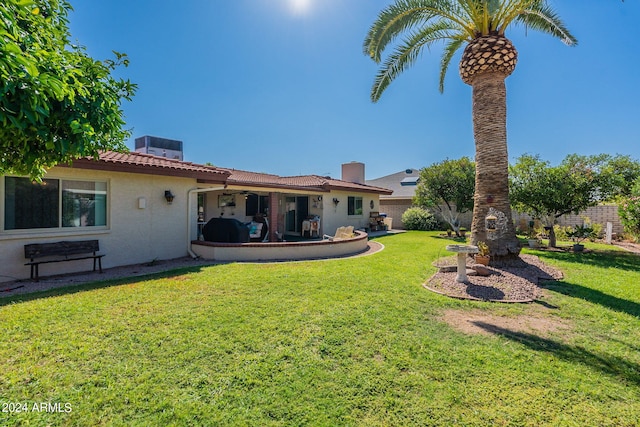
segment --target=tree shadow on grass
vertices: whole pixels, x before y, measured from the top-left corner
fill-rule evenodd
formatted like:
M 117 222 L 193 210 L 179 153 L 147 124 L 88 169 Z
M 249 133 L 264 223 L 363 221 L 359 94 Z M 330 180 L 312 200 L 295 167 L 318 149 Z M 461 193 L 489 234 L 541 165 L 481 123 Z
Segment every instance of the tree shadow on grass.
M 433 235 L 429 236 L 431 239 L 435 239 L 441 241 L 446 240 L 444 241 L 449 241 L 454 242 L 458 244 L 463 244 L 467 242 L 467 236 L 463 237 L 459 237 L 454 234 L 450 236 L 448 236 L 445 234 L 441 234 L 437 235 Z
M 511 330 L 480 321 L 473 321 L 474 324 L 490 333 L 499 335 L 508 339 L 526 346 L 532 350 L 539 352 L 546 352 L 552 354 L 561 359 L 586 366 L 592 369 L 598 370 L 608 375 L 620 378 L 640 386 L 640 366 L 637 364 L 616 356 L 608 355 L 599 355 L 581 347 L 568 345 L 555 341 L 530 334 Z
M 542 282 L 541 287 L 564 295 L 585 300 L 591 303 L 600 305 L 618 312 L 625 313 L 640 318 L 640 304 L 636 302 L 627 300 L 604 293 L 600 291 L 577 284 L 560 281 Z
M 549 259 L 566 262 L 589 265 L 607 269 L 618 269 L 622 270 L 640 272 L 640 257 L 636 254 L 622 251 L 604 250 L 594 250 L 583 253 L 577 253 L 561 251 L 536 251 L 536 254 L 542 259 Z
M 129 285 L 151 280 L 175 277 L 187 274 L 200 272 L 205 268 L 215 267 L 222 264 L 211 264 L 209 265 L 204 265 L 184 267 L 171 270 L 147 274 L 131 277 L 123 277 L 100 281 L 100 280 L 79 284 L 71 284 L 36 292 L 21 294 L 0 298 L 0 307 L 39 299 L 73 294 L 88 291 L 124 285 Z

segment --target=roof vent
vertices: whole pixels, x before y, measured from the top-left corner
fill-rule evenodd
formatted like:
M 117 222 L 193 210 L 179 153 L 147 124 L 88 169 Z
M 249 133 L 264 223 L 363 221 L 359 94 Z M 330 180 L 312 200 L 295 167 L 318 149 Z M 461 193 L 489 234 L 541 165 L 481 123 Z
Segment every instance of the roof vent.
M 417 185 L 418 181 L 419 181 L 419 177 L 406 177 L 401 180 L 400 184 L 403 186 Z
M 413 170 L 411 169 L 406 169 L 405 172 L 407 174 L 412 174 L 413 172 Z

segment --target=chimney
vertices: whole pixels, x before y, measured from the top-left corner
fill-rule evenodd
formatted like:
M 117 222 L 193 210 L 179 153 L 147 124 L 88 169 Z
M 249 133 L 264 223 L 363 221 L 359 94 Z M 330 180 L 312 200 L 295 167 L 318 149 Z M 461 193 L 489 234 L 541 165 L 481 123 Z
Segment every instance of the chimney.
M 359 162 L 353 161 L 349 163 L 342 164 L 342 180 L 355 183 L 364 184 L 365 182 L 365 164 Z

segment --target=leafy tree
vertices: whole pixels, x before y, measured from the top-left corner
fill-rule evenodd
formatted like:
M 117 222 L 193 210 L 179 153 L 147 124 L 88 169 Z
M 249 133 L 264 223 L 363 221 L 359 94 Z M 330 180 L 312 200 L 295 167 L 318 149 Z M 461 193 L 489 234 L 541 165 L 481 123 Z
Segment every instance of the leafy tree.
M 444 221 L 448 223 L 458 236 L 460 235 L 459 213 L 463 213 L 473 209 L 473 199 L 475 175 L 475 164 L 467 156 L 457 160 L 446 160 L 432 165 L 421 170 L 414 200 L 415 205 L 432 208 L 438 211 Z
M 621 200 L 618 206 L 618 211 L 620 219 L 625 231 L 633 235 L 636 239 L 636 240 L 640 238 L 640 178 L 635 181 L 629 195 Z
M 430 49 L 435 42 L 444 42 L 444 51 L 441 59 L 440 78 L 440 90 L 443 91 L 446 71 L 455 53 L 464 46 L 459 71 L 463 81 L 472 86 L 472 109 L 476 155 L 476 179 L 471 242 L 485 241 L 489 243 L 492 257 L 515 257 L 520 250 L 511 216 L 509 198 L 506 122 L 506 89 L 504 81 L 514 70 L 517 62 L 517 51 L 505 34 L 506 29 L 516 24 L 554 36 L 569 45 L 578 43 L 545 0 L 397 0 L 380 13 L 367 34 L 364 44 L 364 52 L 379 64 L 384 51 L 401 36 L 405 37 L 383 63 L 375 79 L 370 98 L 375 102 L 394 79 L 417 60 L 424 48 Z M 490 207 L 503 212 L 507 219 L 507 230 L 488 239 L 484 223 Z
M 573 212 L 577 214 L 590 206 L 594 206 L 608 198 L 612 190 L 609 179 L 603 171 L 607 166 L 610 157 L 606 155 L 584 156 L 574 154 L 567 156 L 559 166 L 552 166 L 546 161 L 542 161 L 539 156 L 525 155 L 518 158 L 516 164 L 510 167 L 510 192 L 512 205 L 518 211 L 527 213 L 543 222 L 549 229 L 549 246 L 556 247 L 556 240 L 553 225 L 560 216 Z
M 128 65 L 126 55 L 115 53 L 115 59 L 100 62 L 91 58 L 82 47 L 69 44 L 68 14 L 72 9 L 67 0 L 3 0 L 0 4 L 0 143 L 0 173 L 12 173 L 28 175 L 34 179 L 41 179 L 47 168 L 62 162 L 71 162 L 74 158 L 97 155 L 99 150 L 127 150 L 123 142 L 131 133 L 123 128 L 125 124 L 121 107 L 122 100 L 130 100 L 137 87 L 129 81 L 114 78 L 111 73 L 120 65 Z
M 614 199 L 618 197 L 629 197 L 632 193 L 632 188 L 637 179 L 640 178 L 640 163 L 627 155 L 617 155 L 613 157 L 608 157 L 602 171 L 606 186 L 609 192 Z

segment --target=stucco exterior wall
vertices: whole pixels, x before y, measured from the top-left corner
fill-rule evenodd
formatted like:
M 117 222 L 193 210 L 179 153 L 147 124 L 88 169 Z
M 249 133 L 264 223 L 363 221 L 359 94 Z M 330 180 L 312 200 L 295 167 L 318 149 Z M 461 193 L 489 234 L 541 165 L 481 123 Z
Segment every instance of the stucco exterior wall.
M 221 261 L 262 261 L 285 260 L 320 259 L 330 257 L 335 257 L 361 253 L 367 249 L 368 241 L 367 235 L 363 232 L 356 232 L 356 237 L 349 239 L 332 241 L 328 240 L 309 242 L 263 243 L 225 244 L 198 241 L 193 244 L 192 248 L 194 252 L 203 258 Z
M 46 177 L 51 178 L 106 181 L 108 187 L 107 216 L 107 227 L 45 229 L 41 230 L 14 230 L 4 231 L 4 177 L 0 177 L 0 257 L 0 281 L 29 278 L 29 267 L 24 265 L 24 244 L 54 242 L 64 240 L 75 240 L 98 239 L 100 244 L 100 253 L 104 253 L 103 268 L 147 262 L 157 259 L 168 259 L 187 256 L 187 242 L 196 235 L 195 223 L 187 236 L 187 191 L 196 187 L 195 179 L 163 176 L 99 171 L 65 168 L 54 168 Z M 41 276 L 91 270 L 92 260 L 45 264 L 40 266 Z M 170 206 L 164 198 L 165 190 L 170 190 L 176 197 Z M 145 198 L 145 209 L 139 208 L 139 198 Z M 193 196 L 192 208 L 195 213 L 197 200 Z
M 338 228 L 344 226 L 352 226 L 356 229 L 364 228 L 368 226 L 369 222 L 370 212 L 381 212 L 379 197 L 377 194 L 360 193 L 352 192 L 333 191 L 323 196 L 322 222 L 321 226 L 324 234 L 333 236 Z M 359 196 L 363 198 L 363 211 L 362 215 L 348 215 L 348 196 Z M 336 206 L 333 201 L 335 197 L 339 202 Z M 373 208 L 370 207 L 373 200 Z

